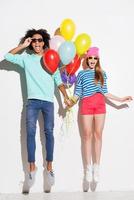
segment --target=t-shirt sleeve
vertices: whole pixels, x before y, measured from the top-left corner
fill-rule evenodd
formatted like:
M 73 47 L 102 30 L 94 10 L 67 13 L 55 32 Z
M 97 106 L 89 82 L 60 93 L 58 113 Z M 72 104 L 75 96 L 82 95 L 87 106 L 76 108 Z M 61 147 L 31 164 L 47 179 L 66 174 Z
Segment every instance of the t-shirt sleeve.
M 63 84 L 60 73 L 59 69 L 57 69 L 55 73 L 53 75 L 54 81 L 56 84 L 58 86 L 62 84 Z
M 6 60 L 12 63 L 17 64 L 21 67 L 24 68 L 24 55 L 18 54 L 7 53 L 4 57 Z
M 74 91 L 74 96 L 76 96 L 80 98 L 82 95 L 82 83 L 81 74 L 79 73 L 77 77 L 77 78 Z
M 103 88 L 103 93 L 106 94 L 104 93 L 108 93 L 107 82 L 107 76 L 105 71 L 104 74 L 104 84 L 102 90 Z

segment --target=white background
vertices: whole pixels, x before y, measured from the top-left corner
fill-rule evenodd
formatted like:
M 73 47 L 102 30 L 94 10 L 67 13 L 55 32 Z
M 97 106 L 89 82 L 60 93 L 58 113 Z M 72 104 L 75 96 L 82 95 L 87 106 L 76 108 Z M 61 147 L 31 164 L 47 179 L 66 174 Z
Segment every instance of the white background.
M 24 178 L 22 159 L 26 160 L 24 116 L 26 111 L 21 115 L 23 107 L 23 101 L 25 105 L 26 96 L 23 71 L 16 67 L 8 63 L 2 61 L 4 54 L 17 45 L 21 37 L 23 37 L 27 29 L 36 28 L 46 28 L 52 37 L 54 32 L 60 25 L 63 19 L 70 18 L 76 23 L 76 33 L 74 39 L 79 33 L 86 32 L 92 37 L 92 46 L 98 46 L 100 49 L 101 63 L 108 76 L 108 84 L 109 92 L 119 96 L 130 95 L 134 96 L 133 84 L 134 64 L 133 60 L 134 44 L 134 0 L 114 0 L 110 1 L 106 0 L 84 0 L 80 1 L 76 0 L 69 0 L 65 1 L 61 0 L 54 1 L 37 0 L 39 1 L 25 0 L 21 1 L 15 0 L 10 1 L 6 0 L 1 0 L 0 11 L 1 26 L 0 37 L 0 56 L 1 60 L 0 67 L 0 193 L 11 193 L 21 192 Z M 101 181 L 96 190 L 134 190 L 134 158 L 133 154 L 134 150 L 134 116 L 134 103 L 131 102 L 128 109 L 116 109 L 107 105 L 107 116 L 103 139 L 103 145 L 101 163 Z M 54 167 L 56 175 L 56 183 L 52 191 L 81 191 L 82 173 L 82 164 L 80 152 L 80 140 L 77 125 L 77 106 L 73 109 L 74 115 L 74 121 L 72 131 L 66 136 L 61 136 L 60 129 L 63 119 L 58 114 L 58 104 L 55 97 L 55 156 Z M 41 148 L 39 125 L 37 131 L 37 147 L 36 156 L 38 169 L 36 183 L 32 190 L 34 192 L 38 192 L 43 190 L 42 185 L 43 180 L 42 175 L 43 168 L 42 165 L 42 146 Z

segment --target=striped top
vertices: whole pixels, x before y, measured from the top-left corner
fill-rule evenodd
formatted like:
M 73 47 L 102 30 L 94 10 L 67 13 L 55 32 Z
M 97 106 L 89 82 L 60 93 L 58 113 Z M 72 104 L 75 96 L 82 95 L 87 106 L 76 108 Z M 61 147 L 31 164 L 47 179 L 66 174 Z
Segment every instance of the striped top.
M 103 70 L 104 82 L 104 83 L 103 87 L 99 81 L 98 84 L 95 84 L 95 70 L 93 69 L 85 69 L 87 70 L 83 70 L 78 73 L 77 79 L 74 92 L 74 96 L 77 96 L 82 99 L 82 98 L 86 97 L 91 96 L 96 93 L 101 93 L 103 94 L 108 93 L 106 80 L 107 78 L 106 74 Z

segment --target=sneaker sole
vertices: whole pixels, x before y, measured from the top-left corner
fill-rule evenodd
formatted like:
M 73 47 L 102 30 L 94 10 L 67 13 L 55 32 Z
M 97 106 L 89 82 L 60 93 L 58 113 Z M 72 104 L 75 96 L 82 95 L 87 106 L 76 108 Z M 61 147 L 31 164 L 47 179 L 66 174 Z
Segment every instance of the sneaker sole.
M 48 190 L 45 190 L 44 193 L 50 193 L 52 191 Z

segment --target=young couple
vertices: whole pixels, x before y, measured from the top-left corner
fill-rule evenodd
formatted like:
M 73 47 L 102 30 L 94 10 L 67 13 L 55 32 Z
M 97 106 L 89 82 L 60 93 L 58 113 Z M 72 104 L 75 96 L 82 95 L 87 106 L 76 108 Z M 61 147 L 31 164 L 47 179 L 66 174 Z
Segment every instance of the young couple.
M 54 105 L 53 101 L 54 97 L 54 84 L 55 82 L 64 97 L 64 101 L 67 107 L 71 107 L 80 99 L 79 110 L 80 122 L 82 126 L 81 139 L 82 150 L 82 154 L 84 158 L 84 177 L 83 182 L 84 187 L 83 190 L 88 192 L 89 184 L 92 180 L 92 175 L 94 175 L 94 181 L 98 182 L 99 176 L 99 168 L 101 151 L 102 141 L 102 133 L 104 125 L 106 109 L 105 106 L 105 98 L 107 98 L 121 102 L 133 100 L 131 96 L 120 98 L 111 94 L 107 92 L 106 73 L 100 68 L 99 55 L 99 49 L 95 47 L 90 48 L 86 55 L 87 69 L 81 71 L 78 75 L 75 89 L 73 98 L 69 99 L 64 86 L 61 80 L 60 73 L 58 69 L 52 76 L 42 68 L 41 59 L 45 51 L 49 46 L 50 36 L 45 29 L 33 30 L 28 30 L 23 39 L 23 43 L 20 44 L 15 48 L 5 55 L 5 59 L 13 63 L 17 64 L 25 70 L 26 79 L 28 96 L 28 100 L 26 108 L 26 119 L 27 141 L 27 148 L 29 168 L 28 171 L 28 184 L 30 189 L 34 183 L 37 168 L 35 164 L 35 154 L 36 144 L 35 140 L 36 128 L 36 124 L 38 117 L 39 111 L 41 111 L 43 115 L 44 125 L 44 132 L 46 139 L 46 168 L 44 169 L 47 175 L 51 187 L 54 183 L 54 174 L 52 166 L 54 145 L 54 138 L 53 134 L 54 122 Z M 93 136 L 95 139 L 95 160 L 91 163 L 92 156 L 91 149 Z M 23 54 L 17 54 L 21 51 L 27 48 L 32 49 L 32 54 L 25 53 Z

